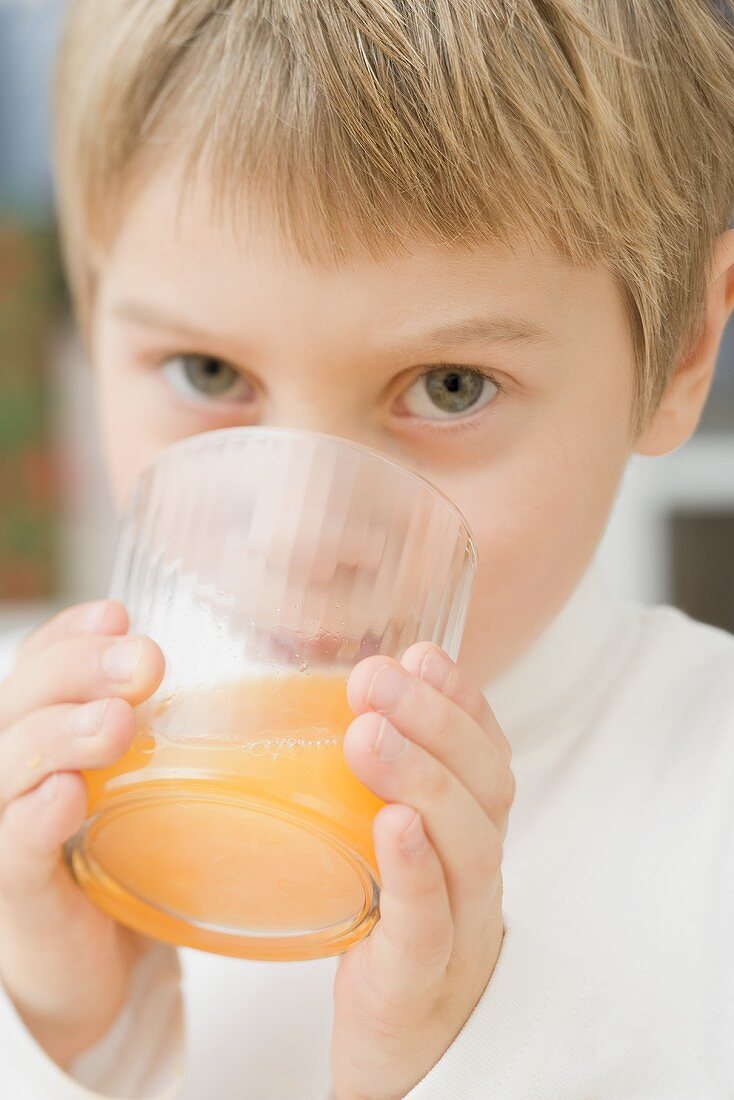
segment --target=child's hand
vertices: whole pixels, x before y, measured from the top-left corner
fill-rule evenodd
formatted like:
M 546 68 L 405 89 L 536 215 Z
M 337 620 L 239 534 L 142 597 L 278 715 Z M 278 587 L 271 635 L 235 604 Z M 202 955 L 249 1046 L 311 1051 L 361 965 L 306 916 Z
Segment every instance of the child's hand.
M 68 608 L 35 631 L 22 645 L 13 673 L 0 685 L 0 979 L 33 1035 L 62 1067 L 105 1033 L 125 1000 L 131 968 L 145 941 L 119 926 L 90 903 L 74 883 L 62 859 L 61 846 L 84 823 L 87 806 L 85 783 L 78 770 L 110 765 L 128 749 L 136 732 L 133 706 L 151 695 L 162 678 L 164 663 L 160 649 L 148 638 L 122 639 L 128 624 L 126 610 L 118 603 L 107 601 Z
M 493 972 L 503 939 L 501 860 L 508 815 L 514 796 L 514 779 L 509 767 L 510 748 L 483 696 L 441 650 L 424 642 L 409 649 L 400 663 L 385 657 L 366 658 L 351 674 L 348 699 L 357 716 L 345 736 L 345 754 L 353 771 L 375 794 L 390 803 L 375 816 L 374 838 L 381 879 L 381 918 L 371 935 L 346 952 L 339 963 L 334 990 L 335 1019 L 332 1046 L 332 1074 L 337 1100 L 399 1100 L 419 1082 L 446 1051 L 474 1009 Z M 407 829 L 408 849 L 402 851 L 398 838 Z M 428 838 L 422 846 L 421 818 Z

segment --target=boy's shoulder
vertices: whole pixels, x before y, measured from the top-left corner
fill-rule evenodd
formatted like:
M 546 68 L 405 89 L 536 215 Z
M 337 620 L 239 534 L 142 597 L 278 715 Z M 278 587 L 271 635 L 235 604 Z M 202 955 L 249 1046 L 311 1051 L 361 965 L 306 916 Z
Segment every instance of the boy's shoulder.
M 640 608 L 640 627 L 638 645 L 646 660 L 651 663 L 660 663 L 662 672 L 687 671 L 689 686 L 710 686 L 718 680 L 734 689 L 734 635 L 723 629 L 698 621 L 679 609 L 666 605 Z
M 716 759 L 719 750 L 734 764 L 734 635 L 722 629 L 697 621 L 682 611 L 669 606 L 638 607 L 639 619 L 636 641 L 627 664 L 626 695 L 636 711 L 647 718 L 648 727 L 653 727 L 659 719 L 664 729 L 678 728 L 680 745 L 694 741 L 701 750 L 705 745 L 709 759 Z

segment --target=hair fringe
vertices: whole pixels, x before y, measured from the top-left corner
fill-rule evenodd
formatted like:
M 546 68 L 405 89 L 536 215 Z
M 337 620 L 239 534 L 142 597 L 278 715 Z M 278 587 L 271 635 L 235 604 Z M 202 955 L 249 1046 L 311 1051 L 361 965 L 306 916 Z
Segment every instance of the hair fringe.
M 342 262 L 356 246 L 382 256 L 416 233 L 455 246 L 489 240 L 508 241 L 518 232 L 540 233 L 575 263 L 604 265 L 616 276 L 627 299 L 638 364 L 636 418 L 640 426 L 662 392 L 677 359 L 700 331 L 716 237 L 728 227 L 734 211 L 734 0 L 385 0 L 104 0 L 72 0 L 57 71 L 55 143 L 59 210 L 69 276 L 83 331 L 88 329 L 94 290 L 93 250 L 110 242 L 132 193 L 167 155 L 187 155 L 181 202 L 203 171 L 215 180 L 213 215 L 240 223 L 243 218 L 274 217 L 285 242 L 313 262 Z

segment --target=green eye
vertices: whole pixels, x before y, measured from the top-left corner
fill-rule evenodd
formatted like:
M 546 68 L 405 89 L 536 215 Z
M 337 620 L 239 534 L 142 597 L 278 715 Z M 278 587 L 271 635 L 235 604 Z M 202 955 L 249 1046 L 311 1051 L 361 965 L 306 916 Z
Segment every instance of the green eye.
M 187 397 L 219 399 L 225 398 L 229 401 L 251 400 L 254 395 L 254 390 L 250 382 L 235 368 L 219 358 L 210 356 L 187 354 L 169 359 L 163 366 L 164 374 L 171 385 L 176 391 Z
M 405 406 L 412 415 L 432 420 L 456 419 L 467 413 L 477 411 L 491 401 L 498 391 L 498 387 L 488 378 L 477 371 L 459 367 L 445 367 L 428 371 L 411 386 L 404 398 Z
M 195 389 L 210 396 L 217 396 L 228 391 L 237 380 L 238 376 L 236 371 L 232 367 L 218 359 L 206 357 L 188 357 L 183 358 L 183 369 L 188 380 Z

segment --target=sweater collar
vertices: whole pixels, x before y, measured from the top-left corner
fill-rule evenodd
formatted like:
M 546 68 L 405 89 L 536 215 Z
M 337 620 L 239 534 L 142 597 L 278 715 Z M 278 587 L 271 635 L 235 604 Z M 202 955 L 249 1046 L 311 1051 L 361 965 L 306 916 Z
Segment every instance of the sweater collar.
M 485 687 L 484 692 L 515 754 L 540 741 L 574 721 L 619 673 L 637 634 L 640 622 L 640 606 L 611 596 L 602 577 L 599 564 L 593 563 L 557 616 L 523 655 L 500 677 Z

